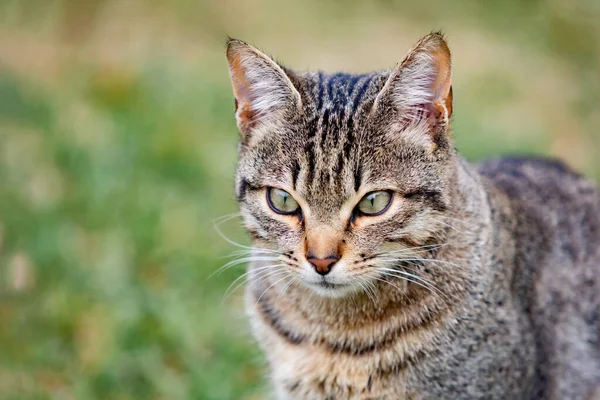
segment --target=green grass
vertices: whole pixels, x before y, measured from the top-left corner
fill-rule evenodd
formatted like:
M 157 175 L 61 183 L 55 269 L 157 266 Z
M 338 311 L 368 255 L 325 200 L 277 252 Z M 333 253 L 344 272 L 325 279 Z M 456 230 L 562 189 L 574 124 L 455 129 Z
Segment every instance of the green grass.
M 262 399 L 266 394 L 262 356 L 248 334 L 238 293 L 224 302 L 224 292 L 243 269 L 231 270 L 207 280 L 234 249 L 213 230 L 213 220 L 236 211 L 232 187 L 238 137 L 233 117 L 233 103 L 223 52 L 224 33 L 247 38 L 293 66 L 356 71 L 393 65 L 415 39 L 433 29 L 444 28 L 456 52 L 454 133 L 458 147 L 470 160 L 507 153 L 557 154 L 588 174 L 599 177 L 597 114 L 591 104 L 598 104 L 600 52 L 586 38 L 598 38 L 598 6 L 583 0 L 569 8 L 537 2 L 508 1 L 497 7 L 463 2 L 449 11 L 443 2 L 334 2 L 324 6 L 315 1 L 283 6 L 273 0 L 257 1 L 253 6 L 219 2 L 123 3 L 105 0 L 90 9 L 69 1 L 23 2 L 10 0 L 0 5 L 3 38 L 0 42 L 0 325 L 0 399 Z M 222 225 L 226 234 L 238 242 L 249 243 L 235 220 Z

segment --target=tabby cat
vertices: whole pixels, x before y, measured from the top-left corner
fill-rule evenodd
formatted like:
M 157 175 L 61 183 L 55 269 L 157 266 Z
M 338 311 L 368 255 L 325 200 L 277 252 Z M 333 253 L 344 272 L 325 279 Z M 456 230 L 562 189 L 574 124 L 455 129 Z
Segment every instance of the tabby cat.
M 600 395 L 600 196 L 594 185 L 556 161 L 510 158 L 470 165 L 455 151 L 449 122 L 453 111 L 450 52 L 442 34 L 432 33 L 416 43 L 395 69 L 359 75 L 290 71 L 245 42 L 229 39 L 227 52 L 241 140 L 235 188 L 246 228 L 254 241 L 245 300 L 253 331 L 265 354 L 276 399 L 591 399 Z

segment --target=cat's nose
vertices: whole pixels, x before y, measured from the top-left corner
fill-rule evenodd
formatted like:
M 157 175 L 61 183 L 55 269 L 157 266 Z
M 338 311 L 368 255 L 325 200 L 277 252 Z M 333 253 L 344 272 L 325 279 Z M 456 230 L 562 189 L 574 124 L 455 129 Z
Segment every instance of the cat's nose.
M 308 262 L 312 265 L 316 272 L 321 275 L 326 275 L 330 272 L 334 265 L 340 258 L 335 256 L 330 256 L 326 258 L 319 258 L 313 257 L 309 254 L 307 257 Z

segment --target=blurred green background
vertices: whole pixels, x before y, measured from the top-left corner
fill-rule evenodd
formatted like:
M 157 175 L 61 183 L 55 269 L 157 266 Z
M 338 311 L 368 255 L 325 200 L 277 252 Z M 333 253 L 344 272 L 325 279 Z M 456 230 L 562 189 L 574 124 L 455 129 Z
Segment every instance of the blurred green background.
M 261 47 L 292 68 L 357 72 L 392 67 L 418 38 L 432 30 L 444 29 L 453 51 L 455 104 L 454 133 L 460 151 L 471 160 L 506 153 L 555 154 L 592 178 L 600 178 L 600 112 L 600 4 L 597 0 L 551 1 L 339 1 L 215 0 L 129 1 L 1 0 L 0 9 L 0 399 L 261 399 L 267 397 L 262 356 L 249 336 L 238 292 L 223 302 L 226 288 L 244 270 L 242 266 L 207 280 L 235 248 L 217 235 L 211 224 L 217 218 L 236 211 L 232 184 L 238 137 L 234 123 L 233 102 L 224 53 L 225 35 L 242 38 Z M 221 227 L 227 235 L 243 243 L 249 243 L 235 220 Z

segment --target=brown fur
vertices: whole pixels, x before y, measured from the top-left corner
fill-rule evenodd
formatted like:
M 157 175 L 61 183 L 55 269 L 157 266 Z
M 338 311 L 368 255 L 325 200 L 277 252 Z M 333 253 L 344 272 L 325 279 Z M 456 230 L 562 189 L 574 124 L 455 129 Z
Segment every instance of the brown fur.
M 600 382 L 599 318 L 600 304 L 600 196 L 593 185 L 556 162 L 521 159 L 494 160 L 475 167 L 466 162 L 455 152 L 450 131 L 452 104 L 450 53 L 443 37 L 435 32 L 419 41 L 394 70 L 360 75 L 291 72 L 244 42 L 230 40 L 227 52 L 237 105 L 237 121 L 243 136 L 235 187 L 245 223 L 253 238 L 246 306 L 255 335 L 265 352 L 275 393 L 281 399 L 592 399 Z M 367 194 L 381 189 L 393 193 L 392 203 L 380 216 L 360 214 L 355 205 Z M 286 216 L 270 208 L 266 195 L 270 187 L 287 191 L 300 205 L 299 211 Z M 325 258 L 340 258 L 326 274 L 317 264 Z

